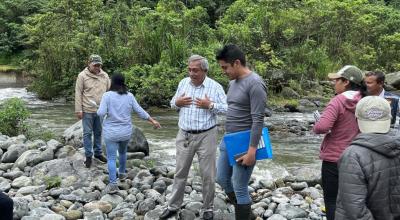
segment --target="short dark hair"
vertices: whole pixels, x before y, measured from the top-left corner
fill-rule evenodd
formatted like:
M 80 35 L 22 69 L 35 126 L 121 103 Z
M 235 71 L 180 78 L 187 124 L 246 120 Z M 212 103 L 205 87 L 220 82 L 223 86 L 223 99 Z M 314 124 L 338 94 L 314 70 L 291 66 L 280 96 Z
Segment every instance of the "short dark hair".
M 125 78 L 121 73 L 117 72 L 118 73 L 114 73 L 111 78 L 111 82 L 110 91 L 114 91 L 118 93 L 119 94 L 127 94 L 128 90 L 126 85 L 125 84 Z
M 365 74 L 366 77 L 373 76 L 377 77 L 376 78 L 377 83 L 381 83 L 384 84 L 385 80 L 385 75 L 382 71 L 376 70 L 374 71 L 370 71 Z
M 239 60 L 241 62 L 242 66 L 246 66 L 246 60 L 245 55 L 240 48 L 236 45 L 232 44 L 227 44 L 229 45 L 226 45 L 221 49 L 217 52 L 216 56 L 216 60 L 222 60 L 228 63 L 232 64 L 237 60 Z

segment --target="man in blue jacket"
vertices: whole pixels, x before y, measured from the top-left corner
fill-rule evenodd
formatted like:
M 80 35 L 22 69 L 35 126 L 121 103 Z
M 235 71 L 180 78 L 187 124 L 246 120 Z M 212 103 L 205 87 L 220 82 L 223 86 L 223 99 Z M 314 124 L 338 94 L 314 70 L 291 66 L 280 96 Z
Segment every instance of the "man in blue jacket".
M 386 99 L 389 103 L 391 107 L 391 127 L 395 127 L 394 126 L 396 122 L 396 117 L 398 113 L 399 97 L 396 95 L 385 90 L 384 88 L 385 80 L 385 76 L 383 72 L 379 71 L 370 71 L 365 74 L 365 78 L 364 80 L 367 87 L 368 94 L 371 95 L 375 96 L 379 96 Z

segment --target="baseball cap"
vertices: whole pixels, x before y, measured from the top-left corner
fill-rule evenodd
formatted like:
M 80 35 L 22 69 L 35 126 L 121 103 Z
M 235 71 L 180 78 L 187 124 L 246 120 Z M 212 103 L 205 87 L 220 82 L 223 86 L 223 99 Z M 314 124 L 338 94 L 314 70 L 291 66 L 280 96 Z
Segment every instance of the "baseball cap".
M 355 66 L 351 65 L 347 65 L 342 68 L 336 73 L 330 73 L 328 74 L 328 78 L 332 79 L 343 78 L 341 77 L 345 78 L 350 81 L 359 85 L 361 85 L 361 84 L 363 80 L 363 74 L 361 70 Z
M 102 65 L 102 59 L 99 55 L 93 54 L 91 55 L 90 55 L 89 59 L 89 63 L 98 64 Z
M 391 108 L 389 102 L 385 99 L 381 97 L 377 96 L 368 96 L 361 99 L 356 106 L 356 110 L 355 114 L 357 119 L 359 128 L 362 133 L 386 133 L 390 130 L 391 116 Z

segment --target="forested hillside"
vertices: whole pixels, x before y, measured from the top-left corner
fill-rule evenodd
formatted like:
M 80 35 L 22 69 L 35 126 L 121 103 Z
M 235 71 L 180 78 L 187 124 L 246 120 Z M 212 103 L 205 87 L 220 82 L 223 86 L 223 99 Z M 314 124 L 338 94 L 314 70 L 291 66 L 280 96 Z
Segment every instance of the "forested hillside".
M 189 55 L 195 53 L 205 56 L 211 61 L 210 75 L 226 86 L 227 80 L 221 73 L 214 58 L 216 50 L 226 43 L 237 43 L 246 51 L 251 67 L 270 82 L 274 71 L 282 72 L 287 80 L 292 79 L 291 83 L 306 80 L 323 80 L 328 72 L 336 70 L 345 64 L 354 64 L 365 70 L 380 69 L 388 72 L 399 71 L 400 64 L 400 1 L 356 0 L 227 0 L 214 1 L 208 0 L 165 0 L 157 1 L 145 0 L 139 1 L 127 0 L 3 0 L 0 3 L 0 64 L 9 64 L 21 66 L 35 78 L 31 87 L 41 98 L 51 98 L 59 96 L 71 96 L 77 74 L 82 70 L 89 54 L 96 53 L 103 57 L 105 70 L 111 74 L 115 71 L 120 71 L 126 74 L 130 88 L 142 102 L 148 105 L 160 106 L 168 103 L 178 83 L 186 75 L 186 61 Z M 274 84 L 270 83 L 272 89 Z

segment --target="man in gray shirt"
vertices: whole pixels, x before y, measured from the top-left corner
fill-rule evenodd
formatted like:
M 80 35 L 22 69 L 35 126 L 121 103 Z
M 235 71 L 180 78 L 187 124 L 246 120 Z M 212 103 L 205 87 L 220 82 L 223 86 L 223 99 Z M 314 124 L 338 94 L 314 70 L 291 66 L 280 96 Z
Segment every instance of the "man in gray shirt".
M 226 147 L 224 141 L 221 141 L 220 150 L 220 154 L 217 164 L 217 181 L 225 191 L 231 201 L 235 206 L 235 214 L 236 220 L 241 220 L 252 219 L 251 204 L 252 202 L 248 190 L 248 185 L 256 160 L 255 158 L 257 147 L 259 143 L 264 122 L 264 113 L 266 105 L 266 86 L 261 77 L 246 66 L 246 61 L 244 53 L 235 45 L 226 45 L 217 53 L 216 57 L 223 72 L 227 75 L 230 80 L 227 96 L 228 109 L 226 115 L 226 121 L 225 128 L 227 133 L 250 130 L 250 141 L 247 153 L 236 160 L 237 164 L 230 167 Z

